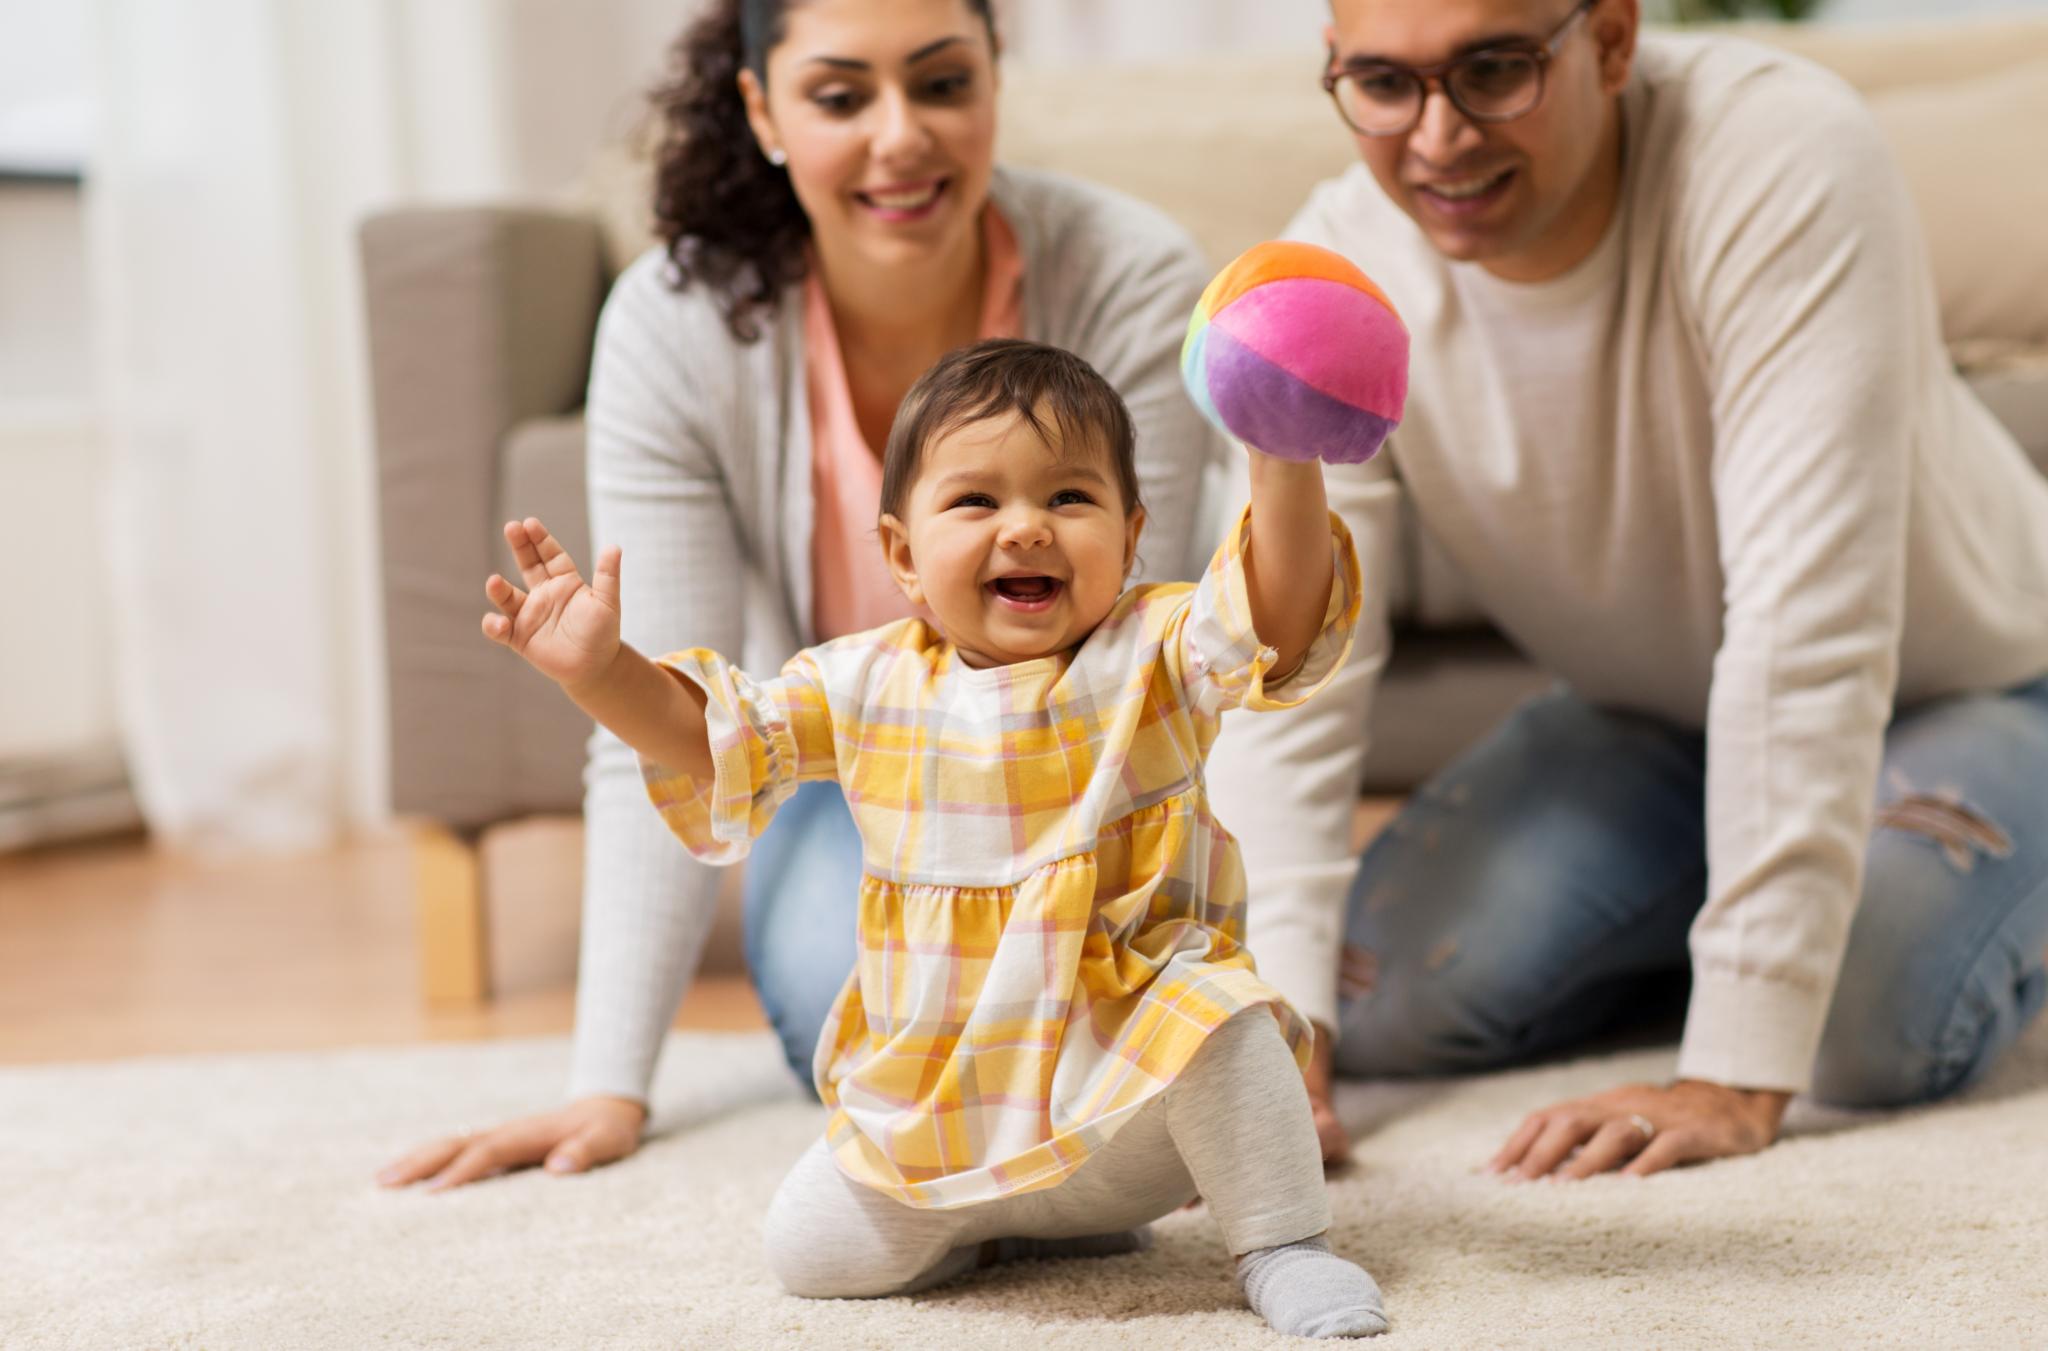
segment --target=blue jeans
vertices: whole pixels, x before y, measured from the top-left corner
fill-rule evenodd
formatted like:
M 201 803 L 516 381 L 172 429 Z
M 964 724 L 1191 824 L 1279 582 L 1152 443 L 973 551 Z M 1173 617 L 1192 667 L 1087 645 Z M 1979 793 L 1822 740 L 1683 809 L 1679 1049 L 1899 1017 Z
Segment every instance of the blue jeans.
M 1705 898 L 1704 738 L 1557 693 L 1534 700 L 1415 795 L 1365 855 L 1350 898 L 1336 1070 L 1352 1076 L 1464 1071 L 1512 1063 L 1572 1046 L 1650 999 L 1667 1004 L 1686 979 L 1688 929 Z M 1814 1096 L 1842 1105 L 1893 1106 L 1938 1099 L 1976 1080 L 2012 1042 L 2048 996 L 2048 678 L 2009 693 L 1944 698 L 1900 712 L 1886 735 L 1876 828 L 1867 847 L 1865 883 L 1815 1065 Z
M 794 1074 L 815 1094 L 811 1062 L 823 1023 L 855 963 L 857 906 L 863 863 L 862 841 L 838 784 L 822 780 L 800 785 L 756 842 L 745 865 L 743 943 L 750 976 Z

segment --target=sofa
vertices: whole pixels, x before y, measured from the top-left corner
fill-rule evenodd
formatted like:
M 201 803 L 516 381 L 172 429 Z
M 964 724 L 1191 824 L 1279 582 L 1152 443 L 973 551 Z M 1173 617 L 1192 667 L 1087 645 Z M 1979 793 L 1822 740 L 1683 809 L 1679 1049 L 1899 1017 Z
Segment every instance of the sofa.
M 542 515 L 579 557 L 589 555 L 581 412 L 596 319 L 611 278 L 649 243 L 645 161 L 623 146 L 598 155 L 577 189 L 552 205 L 393 209 L 365 221 L 360 235 L 373 398 L 389 699 L 390 802 L 415 833 L 424 994 L 433 1002 L 466 1004 L 500 990 L 558 985 L 573 978 L 584 722 L 570 705 L 477 635 L 481 578 L 506 566 L 498 524 L 512 515 Z M 2048 127 L 2048 18 L 1874 28 L 1754 27 L 1743 31 L 1829 65 L 1866 94 L 1900 160 L 1923 218 L 1950 350 L 1980 395 L 2048 472 L 2048 176 L 2031 170 Z M 1314 183 L 1351 163 L 1353 146 L 1316 82 L 1321 58 L 1308 39 L 1299 59 L 1195 62 L 1133 69 L 1005 70 L 1001 154 L 1008 163 L 1059 169 L 1119 187 L 1165 208 L 1218 261 L 1277 231 Z M 1375 712 L 1365 792 L 1400 793 L 1453 756 L 1548 680 L 1472 611 L 1424 534 L 1411 526 L 1392 588 L 1398 641 Z M 713 968 L 738 962 L 731 886 L 705 962 Z

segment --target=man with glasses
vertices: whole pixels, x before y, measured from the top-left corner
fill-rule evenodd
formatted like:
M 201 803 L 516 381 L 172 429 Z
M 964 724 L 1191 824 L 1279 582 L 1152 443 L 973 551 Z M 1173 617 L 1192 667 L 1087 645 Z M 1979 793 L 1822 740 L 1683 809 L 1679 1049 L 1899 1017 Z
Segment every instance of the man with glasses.
M 1220 815 L 1242 839 L 1252 883 L 1251 937 L 1263 970 L 1331 1035 L 1336 1073 L 1380 1075 L 1480 1069 L 1561 1051 L 1692 980 L 1676 1077 L 1533 1112 L 1491 1160 L 1513 1178 L 1657 1169 L 1765 1148 L 1793 1091 L 1862 1106 L 1929 1101 L 1973 1081 L 2013 1042 L 2048 992 L 2048 484 L 1952 371 L 1912 207 L 1873 123 L 1851 90 L 1814 66 L 1730 37 L 1639 37 L 1635 0 L 1334 0 L 1325 84 L 1364 161 L 1317 190 L 1287 233 L 1349 254 L 1386 289 L 1412 329 L 1408 419 L 1377 461 L 1327 475 L 1376 585 L 1352 664 L 1321 699 L 1222 745 L 1209 777 Z M 1396 572 L 1404 514 L 1468 600 L 1561 681 L 1420 790 L 1359 862 L 1347 847 L 1368 707 L 1387 648 L 1386 580 Z M 1327 1103 L 1328 1050 L 1309 1082 Z M 1325 1109 L 1326 1152 L 1344 1147 Z

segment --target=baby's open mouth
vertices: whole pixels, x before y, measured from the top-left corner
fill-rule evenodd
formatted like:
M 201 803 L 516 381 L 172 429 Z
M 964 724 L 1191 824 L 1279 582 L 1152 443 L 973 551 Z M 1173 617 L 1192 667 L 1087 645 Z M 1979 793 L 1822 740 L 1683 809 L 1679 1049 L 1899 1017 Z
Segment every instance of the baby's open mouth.
M 1040 575 L 1017 575 L 997 578 L 987 585 L 997 598 L 1013 608 L 1028 610 L 1039 610 L 1047 607 L 1057 598 L 1063 586 L 1057 579 Z

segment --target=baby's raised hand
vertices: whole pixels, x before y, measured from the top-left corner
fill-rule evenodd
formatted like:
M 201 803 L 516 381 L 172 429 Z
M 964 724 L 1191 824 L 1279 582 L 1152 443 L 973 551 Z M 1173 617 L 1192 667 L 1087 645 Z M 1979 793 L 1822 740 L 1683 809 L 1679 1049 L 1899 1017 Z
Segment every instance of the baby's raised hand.
M 484 590 L 499 612 L 484 616 L 481 626 L 486 637 L 517 652 L 542 673 L 569 689 L 580 686 L 607 672 L 620 649 L 620 550 L 612 546 L 601 553 L 593 584 L 586 585 L 569 555 L 537 518 L 505 524 L 504 533 L 528 589 L 523 592 L 498 575 L 490 576 Z

